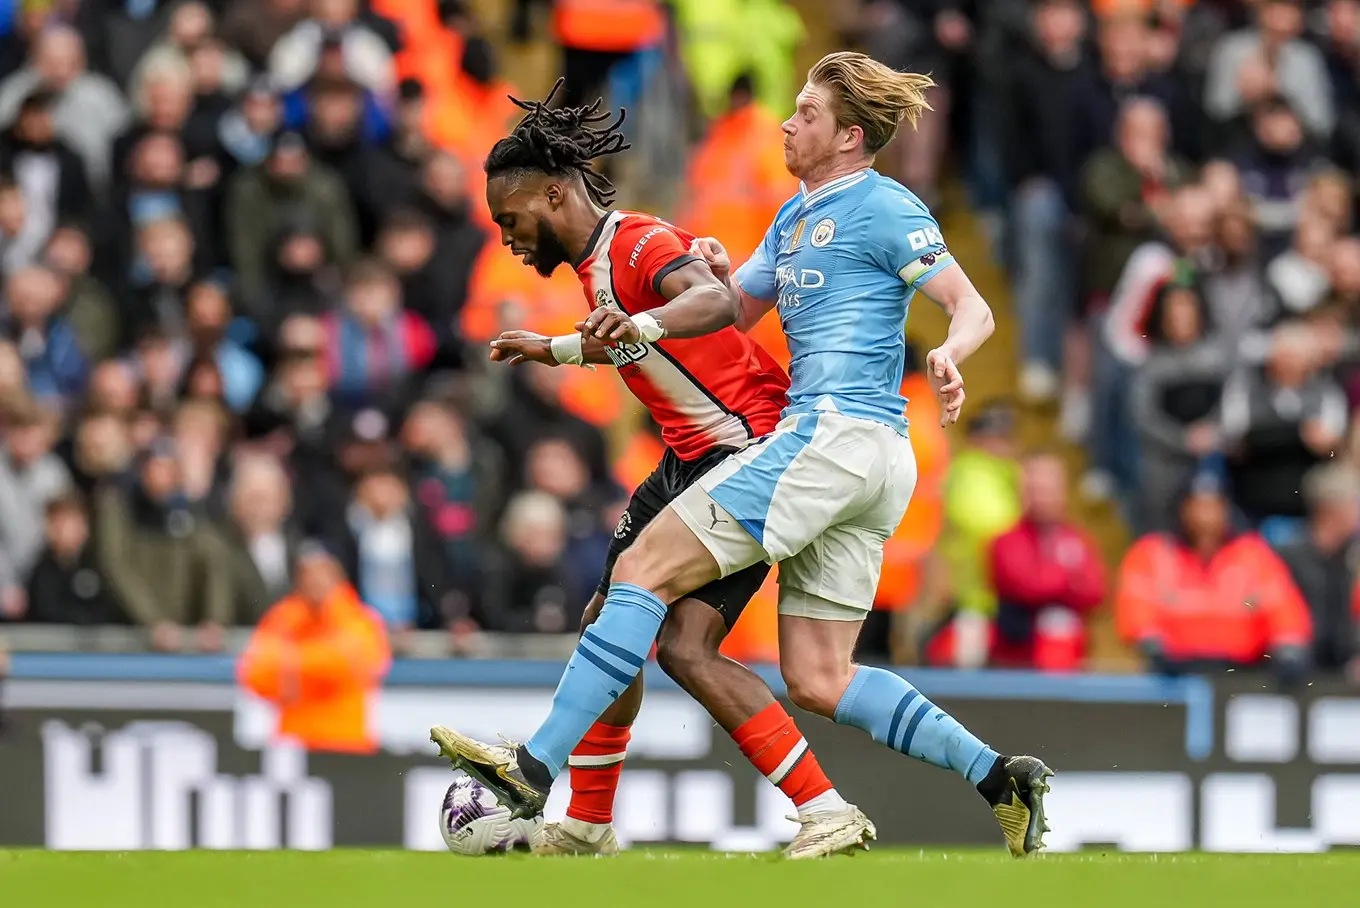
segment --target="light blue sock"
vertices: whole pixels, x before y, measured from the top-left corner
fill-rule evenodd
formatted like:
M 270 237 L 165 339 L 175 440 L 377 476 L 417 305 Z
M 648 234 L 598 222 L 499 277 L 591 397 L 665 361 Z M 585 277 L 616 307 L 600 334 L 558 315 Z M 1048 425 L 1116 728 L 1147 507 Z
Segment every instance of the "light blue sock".
M 594 722 L 623 692 L 640 671 L 646 660 L 666 613 L 666 606 L 650 591 L 629 583 L 612 583 L 599 617 L 582 635 L 558 685 L 549 716 L 525 745 L 531 755 L 545 765 L 555 778 L 574 749 Z
M 836 708 L 834 718 L 837 723 L 856 727 L 869 733 L 875 741 L 935 766 L 954 770 L 975 785 L 987 775 L 998 755 L 953 718 L 936 706 L 899 675 L 879 668 L 860 666 Z

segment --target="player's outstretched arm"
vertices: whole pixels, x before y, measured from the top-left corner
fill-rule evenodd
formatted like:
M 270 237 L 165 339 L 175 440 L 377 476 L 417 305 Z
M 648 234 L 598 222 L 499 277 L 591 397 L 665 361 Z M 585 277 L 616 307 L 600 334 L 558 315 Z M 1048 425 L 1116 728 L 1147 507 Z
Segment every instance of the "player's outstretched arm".
M 608 365 L 613 364 L 606 352 L 604 343 L 592 337 L 584 338 L 579 334 L 551 337 L 521 330 L 505 331 L 490 343 L 490 357 L 492 361 L 515 365 L 531 362 L 552 366 L 563 364 L 580 365 Z
M 961 363 L 979 349 L 994 331 L 995 325 L 991 309 L 975 288 L 962 268 L 956 263 L 950 263 L 920 286 L 919 290 L 943 308 L 951 317 L 947 340 L 937 349 L 956 364 Z
M 659 291 L 669 301 L 661 306 L 631 317 L 613 307 L 602 307 L 595 310 L 579 326 L 584 338 L 595 338 L 614 343 L 654 342 L 663 338 L 693 338 L 713 333 L 734 324 L 739 316 L 740 305 L 725 285 L 716 278 L 706 263 L 694 260 L 672 271 L 661 280 Z

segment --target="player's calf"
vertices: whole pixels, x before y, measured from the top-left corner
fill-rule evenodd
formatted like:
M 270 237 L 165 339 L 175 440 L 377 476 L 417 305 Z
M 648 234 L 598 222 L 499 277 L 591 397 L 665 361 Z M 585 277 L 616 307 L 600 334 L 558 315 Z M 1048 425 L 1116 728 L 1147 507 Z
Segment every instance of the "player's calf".
M 613 807 L 631 733 L 631 728 L 640 708 L 643 692 L 643 681 L 640 673 L 622 694 L 590 728 L 568 758 L 571 795 L 564 821 L 546 824 L 531 844 L 536 854 L 615 854 L 619 849 L 612 825 Z M 599 616 L 606 598 L 598 592 L 588 605 L 583 616 L 581 629 L 583 634 Z
M 641 671 L 672 601 L 718 576 L 718 566 L 689 529 L 667 508 L 647 526 L 633 545 L 615 563 L 608 594 L 597 621 L 584 631 L 556 692 L 548 718 L 516 754 L 517 767 L 530 781 L 546 790 L 564 766 L 570 754 L 601 714 L 621 696 Z
M 658 640 L 657 662 L 670 677 L 699 701 L 730 735 L 751 764 L 794 803 L 801 826 L 797 847 L 788 854 L 803 857 L 834 853 L 872 839 L 872 826 L 866 819 L 857 829 L 866 836 L 851 836 L 848 827 L 863 817 L 839 795 L 793 720 L 758 676 L 741 664 L 722 655 L 718 649 L 727 629 L 722 614 L 696 600 L 683 600 L 673 608 Z

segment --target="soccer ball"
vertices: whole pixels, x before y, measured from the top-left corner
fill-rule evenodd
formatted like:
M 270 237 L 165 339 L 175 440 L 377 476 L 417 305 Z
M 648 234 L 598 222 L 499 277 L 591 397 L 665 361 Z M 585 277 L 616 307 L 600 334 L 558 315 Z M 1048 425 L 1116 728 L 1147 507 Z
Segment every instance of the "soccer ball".
M 512 819 L 511 811 L 500 803 L 492 791 L 470 776 L 460 774 L 449 787 L 443 800 L 440 813 L 440 831 L 449 850 L 455 853 L 472 856 L 528 849 L 533 834 L 542 826 L 542 818 Z

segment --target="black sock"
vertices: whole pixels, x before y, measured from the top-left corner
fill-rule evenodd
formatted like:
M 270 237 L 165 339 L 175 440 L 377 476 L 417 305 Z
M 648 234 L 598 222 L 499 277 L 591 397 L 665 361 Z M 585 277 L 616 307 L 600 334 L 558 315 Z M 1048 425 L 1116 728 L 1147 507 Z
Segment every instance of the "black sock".
M 999 755 L 994 762 L 987 775 L 976 786 L 977 791 L 992 805 L 998 804 L 1009 790 L 1008 782 L 1010 777 L 1005 768 L 1006 756 Z
M 526 747 L 522 745 L 516 749 L 516 756 L 519 768 L 527 781 L 536 788 L 546 791 L 552 787 L 553 778 L 546 765 L 530 754 Z

